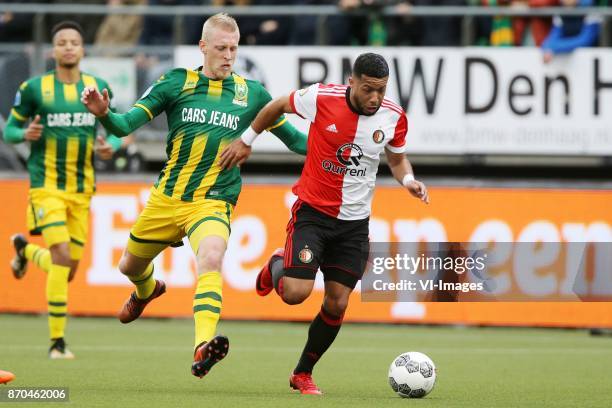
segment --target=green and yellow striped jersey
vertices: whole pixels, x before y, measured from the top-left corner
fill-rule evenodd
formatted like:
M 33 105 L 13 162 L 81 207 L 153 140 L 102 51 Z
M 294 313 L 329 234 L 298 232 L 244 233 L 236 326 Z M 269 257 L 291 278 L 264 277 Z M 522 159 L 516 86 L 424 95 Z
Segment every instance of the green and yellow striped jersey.
M 134 106 L 143 109 L 151 119 L 165 110 L 169 131 L 167 138 L 167 154 L 168 160 L 161 173 L 155 187 L 161 192 L 176 199 L 189 202 L 201 199 L 216 199 L 235 204 L 240 193 L 242 181 L 238 167 L 223 171 L 219 165 L 220 154 L 227 145 L 241 135 L 265 104 L 271 100 L 271 96 L 259 82 L 245 79 L 235 74 L 224 80 L 211 80 L 198 70 L 173 69 L 161 77 L 143 96 Z M 279 126 L 286 120 L 282 117 L 274 127 Z
M 35 77 L 23 83 L 18 90 L 11 115 L 22 123 L 40 114 L 40 122 L 44 127 L 41 139 L 31 143 L 31 151 L 27 164 L 30 176 L 31 188 L 46 188 L 66 191 L 72 193 L 93 193 L 95 189 L 95 177 L 93 163 L 93 150 L 98 122 L 80 101 L 80 94 L 85 87 L 92 86 L 100 90 L 107 89 L 111 97 L 111 91 L 106 81 L 83 72 L 78 83 L 66 84 L 59 81 L 53 70 L 41 76 Z

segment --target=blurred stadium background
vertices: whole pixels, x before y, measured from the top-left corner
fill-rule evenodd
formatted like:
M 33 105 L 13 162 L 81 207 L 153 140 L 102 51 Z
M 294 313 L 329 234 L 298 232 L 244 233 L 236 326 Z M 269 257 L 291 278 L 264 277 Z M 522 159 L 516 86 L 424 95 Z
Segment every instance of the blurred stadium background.
M 396 186 L 382 165 L 371 225 L 371 240 L 384 242 L 441 241 L 612 242 L 612 92 L 611 9 L 607 1 L 581 0 L 572 6 L 553 0 L 508 1 L 424 0 L 401 2 L 382 0 L 281 0 L 199 1 L 195 0 L 21 1 L 0 2 L 0 124 L 7 117 L 20 82 L 51 69 L 49 28 L 55 23 L 68 18 L 79 21 L 86 30 L 86 56 L 82 69 L 108 80 L 115 93 L 115 105 L 124 112 L 154 80 L 171 67 L 197 67 L 202 61 L 196 45 L 204 19 L 222 9 L 237 17 L 242 33 L 237 73 L 262 81 L 274 97 L 315 82 L 344 83 L 354 58 L 366 49 L 384 54 L 391 66 L 388 95 L 408 110 L 410 157 L 417 175 L 430 186 L 431 206 L 421 206 Z M 244 187 L 232 226 L 230 247 L 224 263 L 224 298 L 223 319 L 309 321 L 319 308 L 321 291 L 299 307 L 290 308 L 275 298 L 258 299 L 253 289 L 254 276 L 271 251 L 284 243 L 285 227 L 293 198 L 290 185 L 298 178 L 302 160 L 269 135 L 258 139 L 251 160 L 243 167 Z M 98 191 L 92 203 L 90 236 L 77 278 L 70 284 L 70 315 L 114 316 L 130 289 L 130 283 L 116 269 L 127 236 L 165 159 L 166 120 L 162 115 L 146 126 L 109 162 L 98 162 Z M 484 326 L 512 326 L 612 329 L 612 308 L 605 302 L 566 302 L 572 293 L 575 276 L 559 266 L 536 303 L 420 303 L 401 298 L 394 302 L 361 303 L 355 293 L 346 321 Z M 0 313 L 45 313 L 45 276 L 33 268 L 23 281 L 13 281 L 8 265 L 12 252 L 8 237 L 16 231 L 24 231 L 28 184 L 24 161 L 28 154 L 27 145 L 11 146 L 0 141 L 0 186 L 2 206 L 0 269 Z M 168 283 L 170 292 L 147 309 L 145 316 L 190 317 L 195 273 L 193 259 L 187 246 L 168 249 L 156 261 L 156 273 Z M 581 297 L 604 299 L 612 296 L 612 278 L 608 253 L 602 253 L 585 278 Z M 529 298 L 528 284 L 517 280 L 511 260 L 506 271 L 497 276 L 505 291 Z M 0 315 L 0 332 L 12 330 L 11 340 L 20 341 L 15 331 L 27 323 Z M 409 330 L 398 336 L 389 358 L 411 348 Z M 579 353 L 593 345 L 583 342 L 557 347 L 558 354 Z M 565 34 L 570 40 L 549 37 L 555 20 Z M 549 264 L 569 265 L 562 250 Z M 597 355 L 611 357 L 601 349 L 586 358 L 596 365 Z M 37 348 L 14 349 L 17 356 Z M 534 336 L 544 342 L 548 338 L 539 330 Z M 297 354 L 301 337 L 292 339 Z M 45 324 L 39 318 L 41 343 Z M 416 344 L 427 352 L 426 340 Z M 300 129 L 307 125 L 291 117 Z M 383 380 L 386 359 L 380 363 Z M 188 351 L 189 334 L 182 343 Z

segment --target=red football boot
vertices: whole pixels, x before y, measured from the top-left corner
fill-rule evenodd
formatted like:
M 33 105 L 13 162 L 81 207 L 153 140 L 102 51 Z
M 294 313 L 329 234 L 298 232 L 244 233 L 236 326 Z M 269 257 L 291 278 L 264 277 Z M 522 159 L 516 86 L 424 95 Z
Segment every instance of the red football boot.
M 123 306 L 118 315 L 120 322 L 125 324 L 137 319 L 142 313 L 149 302 L 165 293 L 166 289 L 165 283 L 160 280 L 156 280 L 156 285 L 151 295 L 145 299 L 139 299 L 134 291 Z
M 15 375 L 12 373 L 7 371 L 1 370 L 0 371 L 0 384 L 5 384 L 15 379 Z
M 284 257 L 284 248 L 277 248 L 272 254 L 269 261 L 265 264 L 257 276 L 256 281 L 256 291 L 259 296 L 265 296 L 269 294 L 274 288 L 273 283 L 271 272 L 269 267 L 271 259 L 276 256 L 280 257 Z
M 319 388 L 314 384 L 311 373 L 292 373 L 289 380 L 290 387 L 295 390 L 299 390 L 301 394 L 310 395 L 321 395 L 323 394 Z
M 192 364 L 191 371 L 194 376 L 201 378 L 205 376 L 211 369 L 214 365 L 227 356 L 229 349 L 229 339 L 223 335 L 218 335 L 208 342 L 203 343 L 197 347 L 194 356 L 194 361 Z

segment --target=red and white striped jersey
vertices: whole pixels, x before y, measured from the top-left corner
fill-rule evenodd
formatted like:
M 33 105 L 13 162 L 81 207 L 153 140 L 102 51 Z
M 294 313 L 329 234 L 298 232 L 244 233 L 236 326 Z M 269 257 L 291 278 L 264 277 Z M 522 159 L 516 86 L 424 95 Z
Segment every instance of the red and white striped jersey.
M 385 98 L 379 110 L 372 116 L 358 115 L 348 102 L 348 85 L 333 85 L 315 84 L 307 88 L 293 92 L 290 96 L 290 103 L 294 112 L 312 123 L 309 131 L 306 161 L 300 178 L 293 188 L 293 192 L 302 200 L 323 213 L 344 220 L 356 220 L 368 218 L 371 211 L 371 205 L 380 155 L 386 148 L 395 153 L 405 152 L 408 123 L 405 113 L 397 104 Z

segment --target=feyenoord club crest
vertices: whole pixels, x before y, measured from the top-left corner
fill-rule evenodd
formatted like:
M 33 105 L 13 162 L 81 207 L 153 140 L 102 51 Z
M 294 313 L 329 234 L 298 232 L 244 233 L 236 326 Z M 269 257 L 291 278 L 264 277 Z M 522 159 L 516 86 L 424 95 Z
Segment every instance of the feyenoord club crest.
M 383 131 L 379 129 L 375 131 L 372 136 L 374 142 L 378 144 L 382 143 L 385 138 L 385 135 Z
M 247 84 L 243 83 L 236 83 L 235 86 L 235 94 L 234 98 L 232 102 L 235 104 L 245 107 L 247 106 L 248 96 L 248 88 Z
M 301 262 L 307 264 L 312 262 L 313 258 L 313 254 L 311 250 L 307 246 L 299 252 L 299 258 Z

